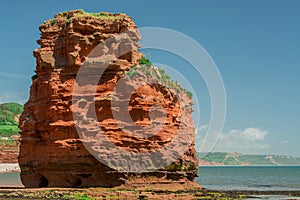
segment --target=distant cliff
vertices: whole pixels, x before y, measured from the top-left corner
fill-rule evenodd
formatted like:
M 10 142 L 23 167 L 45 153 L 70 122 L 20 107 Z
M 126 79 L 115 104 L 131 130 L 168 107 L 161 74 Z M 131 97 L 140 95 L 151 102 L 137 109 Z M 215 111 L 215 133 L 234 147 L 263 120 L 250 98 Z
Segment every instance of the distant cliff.
M 18 159 L 18 149 L 19 145 L 18 140 L 18 134 L 19 130 L 17 126 L 19 122 L 19 117 L 20 115 L 23 111 L 23 105 L 21 105 L 17 103 L 2 103 L 4 104 L 0 104 L 0 163 L 16 163 L 18 162 L 17 157 Z
M 225 166 L 229 165 L 244 166 L 300 166 L 300 158 L 288 156 L 280 155 L 244 155 L 239 153 L 233 152 L 235 153 L 228 153 L 216 152 L 214 153 L 210 153 L 203 158 L 199 160 L 199 166 Z M 199 157 L 203 157 L 199 154 L 198 155 Z
M 19 130 L 17 126 L 19 122 L 19 117 L 20 115 L 23 111 L 23 106 L 19 104 L 15 103 L 2 103 L 4 104 L 0 104 L 0 146 L 2 146 L 4 142 L 5 144 L 12 143 L 5 141 L 9 138 L 10 140 L 12 135 L 18 135 Z
M 4 104 L 0 104 L 0 125 L 18 125 L 18 119 L 20 115 L 23 111 L 23 106 L 17 103 L 2 103 Z

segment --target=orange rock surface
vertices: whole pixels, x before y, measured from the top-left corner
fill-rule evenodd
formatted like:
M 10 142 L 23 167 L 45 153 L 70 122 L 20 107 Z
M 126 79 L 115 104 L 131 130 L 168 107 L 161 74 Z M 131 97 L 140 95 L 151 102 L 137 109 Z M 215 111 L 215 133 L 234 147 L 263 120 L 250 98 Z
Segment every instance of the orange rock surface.
M 185 105 L 181 105 L 177 97 L 173 94 L 172 90 L 159 84 L 140 84 L 141 80 L 137 79 L 125 79 L 122 90 L 123 92 L 135 88 L 129 99 L 128 111 L 131 119 L 135 125 L 133 126 L 119 115 L 112 102 L 115 97 L 113 93 L 117 83 L 127 71 L 135 66 L 139 66 L 142 54 L 138 52 L 140 35 L 132 19 L 124 14 L 113 14 L 105 13 L 94 15 L 78 10 L 57 14 L 54 19 L 45 21 L 40 27 L 41 37 L 38 41 L 41 47 L 33 52 L 36 59 L 36 75 L 33 79 L 29 99 L 20 118 L 20 126 L 21 132 L 19 162 L 21 170 L 21 180 L 26 187 L 90 187 L 101 186 L 110 187 L 125 184 L 128 180 L 133 181 L 135 177 L 154 177 L 163 181 L 192 181 L 197 173 L 197 167 L 198 163 L 193 141 L 189 145 L 184 154 L 167 166 L 154 171 L 136 173 L 119 171 L 99 161 L 91 154 L 91 150 L 102 144 L 101 140 L 104 136 L 113 144 L 126 152 L 149 153 L 167 146 L 178 134 L 180 127 L 184 127 L 186 133 L 194 133 L 193 121 L 191 115 L 192 100 L 182 90 L 178 95 L 184 99 Z M 79 83 L 76 78 L 79 68 L 85 63 L 95 63 L 101 63 L 107 67 L 97 85 L 93 95 L 88 94 L 89 84 L 82 85 L 76 91 L 73 86 Z M 92 127 L 84 124 L 76 125 L 74 117 L 88 118 L 94 110 L 96 114 L 97 123 L 104 133 L 99 136 L 92 131 Z M 164 122 L 162 127 L 158 129 L 157 133 L 148 137 L 136 137 L 136 133 L 135 126 L 145 127 L 143 130 L 156 130 L 150 126 L 155 120 L 162 121 L 162 117 Z M 93 142 L 90 149 L 83 143 L 83 139 L 77 130 L 84 130 L 85 135 L 91 134 L 101 143 Z M 129 162 L 122 155 L 118 156 L 114 149 L 108 148 L 104 152 L 96 151 L 96 153 L 117 156 L 116 162 L 124 163 Z M 154 115 L 154 121 L 150 116 L 152 106 L 160 106 L 166 112 L 162 115 L 158 114 Z M 179 142 L 185 145 L 184 135 L 179 137 Z M 94 77 L 97 74 L 90 73 L 86 74 L 87 79 Z M 127 38 L 120 37 L 120 33 L 127 33 Z M 119 122 L 115 119 L 114 112 L 120 117 Z M 90 109 L 80 110 L 81 106 Z

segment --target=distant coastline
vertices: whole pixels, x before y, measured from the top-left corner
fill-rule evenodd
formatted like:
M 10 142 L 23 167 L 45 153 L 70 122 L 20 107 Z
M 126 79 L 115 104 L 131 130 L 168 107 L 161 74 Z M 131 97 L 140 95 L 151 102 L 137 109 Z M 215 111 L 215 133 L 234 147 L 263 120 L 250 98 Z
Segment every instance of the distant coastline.
M 209 153 L 205 156 L 202 154 L 198 153 L 199 161 L 199 166 L 300 166 L 300 158 L 296 157 L 281 155 L 245 155 L 240 153 L 234 152 L 225 153 L 223 152 L 211 152 L 213 153 Z

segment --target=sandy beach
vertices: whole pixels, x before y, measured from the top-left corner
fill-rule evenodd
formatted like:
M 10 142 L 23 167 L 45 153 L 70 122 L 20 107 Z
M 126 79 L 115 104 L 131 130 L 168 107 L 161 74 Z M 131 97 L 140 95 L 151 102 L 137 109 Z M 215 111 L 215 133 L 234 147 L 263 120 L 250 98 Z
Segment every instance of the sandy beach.
M 4 173 L 15 172 L 20 172 L 20 168 L 18 163 L 0 163 L 0 173 Z

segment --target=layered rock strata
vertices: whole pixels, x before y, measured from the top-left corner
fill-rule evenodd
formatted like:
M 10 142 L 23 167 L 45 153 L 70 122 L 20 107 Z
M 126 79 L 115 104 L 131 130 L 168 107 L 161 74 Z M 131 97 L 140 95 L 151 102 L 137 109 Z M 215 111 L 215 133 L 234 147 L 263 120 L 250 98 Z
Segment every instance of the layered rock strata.
M 36 75 L 32 77 L 32 85 L 30 91 L 30 97 L 20 118 L 20 147 L 19 162 L 21 169 L 21 180 L 26 187 L 83 187 L 100 186 L 111 187 L 142 179 L 161 181 L 192 181 L 197 173 L 197 160 L 193 140 L 188 144 L 184 140 L 184 136 L 177 137 L 179 131 L 194 134 L 193 121 L 191 117 L 191 99 L 181 87 L 173 82 L 168 80 L 166 85 L 165 74 L 150 63 L 144 63 L 145 59 L 142 54 L 138 52 L 140 35 L 132 19 L 124 14 L 117 14 L 103 13 L 90 14 L 80 10 L 58 13 L 53 19 L 45 21 L 40 27 L 41 37 L 38 41 L 40 48 L 33 52 L 36 59 Z M 113 148 L 103 146 L 103 138 L 124 152 L 150 153 L 168 146 L 176 136 L 180 146 L 188 145 L 184 153 L 166 166 L 156 164 L 150 159 L 132 161 L 121 155 Z M 109 161 L 109 157 L 117 158 L 119 164 L 139 162 L 152 163 L 154 167 L 161 166 L 158 170 L 138 171 L 137 168 L 126 172 L 118 169 Z M 120 103 L 126 100 L 130 103 L 125 106 L 129 114 L 124 116 L 120 113 Z M 98 76 L 100 67 L 103 73 L 96 85 L 92 87 L 89 81 Z M 84 73 L 84 81 L 77 74 L 83 66 L 92 70 Z M 128 93 L 127 97 L 115 94 L 118 81 L 123 83 L 119 86 L 121 92 Z M 90 118 L 94 118 L 93 123 L 100 127 L 102 133 L 98 134 L 90 123 Z M 156 133 L 143 138 L 143 134 L 150 130 Z M 148 79 L 152 84 L 141 83 Z M 97 156 L 101 157 L 108 162 L 102 162 Z M 185 104 L 181 104 L 179 98 L 184 99 Z M 163 109 L 151 109 L 155 106 Z M 176 155 L 171 153 L 165 157 Z M 93 87 L 92 93 L 87 92 Z M 161 126 L 154 125 L 161 122 Z M 142 127 L 142 131 L 137 128 Z

